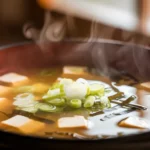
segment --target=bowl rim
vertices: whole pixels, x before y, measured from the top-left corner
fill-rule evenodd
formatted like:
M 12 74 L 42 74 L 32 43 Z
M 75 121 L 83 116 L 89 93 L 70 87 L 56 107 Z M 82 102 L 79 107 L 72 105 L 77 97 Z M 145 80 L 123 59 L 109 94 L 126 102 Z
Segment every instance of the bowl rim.
M 60 41 L 56 42 L 55 41 L 47 42 L 42 42 L 26 41 L 26 40 L 21 42 L 17 42 L 10 44 L 5 44 L 0 46 L 0 51 L 3 50 L 8 49 L 6 48 L 11 48 L 20 46 L 33 44 L 37 46 L 39 45 L 37 44 L 44 43 L 64 43 L 69 42 L 67 43 L 71 42 L 74 43 L 72 42 L 83 43 L 89 43 L 89 42 L 93 43 L 96 42 L 94 43 L 112 44 L 122 45 L 133 46 L 140 47 L 145 49 L 150 50 L 150 46 L 142 45 L 143 44 L 131 43 L 122 41 L 109 39 L 102 39 L 98 38 L 97 40 L 97 38 L 89 39 L 77 38 L 79 39 L 74 38 L 72 39 L 65 39 L 64 41 Z

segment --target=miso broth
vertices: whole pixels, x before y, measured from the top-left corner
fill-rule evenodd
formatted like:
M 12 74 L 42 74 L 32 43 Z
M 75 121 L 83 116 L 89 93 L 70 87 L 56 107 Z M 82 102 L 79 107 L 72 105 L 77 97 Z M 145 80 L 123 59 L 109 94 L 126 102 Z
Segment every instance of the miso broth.
M 148 100 L 144 100 L 142 94 L 149 94 L 149 91 L 140 85 L 138 82 L 131 78 L 123 77 L 115 83 L 110 79 L 103 76 L 94 75 L 86 71 L 81 72 L 77 70 L 73 71 L 79 73 L 64 73 L 62 68 L 50 68 L 48 69 L 41 69 L 29 70 L 21 74 L 22 75 L 28 77 L 29 81 L 20 85 L 14 85 L 3 82 L 0 82 L 1 86 L 8 87 L 10 88 L 8 92 L 1 94 L 0 95 L 1 98 L 6 98 L 9 103 L 9 109 L 0 109 L 0 118 L 1 124 L 0 126 L 1 130 L 5 130 L 11 132 L 16 132 L 20 134 L 24 134 L 43 137 L 52 138 L 82 139 L 93 139 L 111 137 L 116 137 L 122 135 L 134 134 L 142 132 L 149 130 L 150 128 L 144 129 L 129 127 L 128 128 L 119 126 L 118 123 L 122 120 L 128 117 L 133 116 L 137 116 L 142 118 L 149 119 L 149 111 L 140 111 L 134 108 L 131 108 L 123 104 L 119 105 L 111 102 L 111 107 L 102 110 L 98 110 L 98 115 L 95 110 L 82 108 L 78 109 L 69 109 L 64 111 L 56 112 L 44 112 L 40 111 L 32 113 L 18 109 L 13 104 L 15 100 L 14 99 L 17 95 L 25 93 L 30 93 L 34 95 L 37 102 L 41 102 L 44 94 L 48 91 L 52 84 L 60 78 L 67 78 L 75 80 L 82 78 L 86 80 L 91 83 L 98 82 L 105 85 L 105 90 L 107 90 L 108 96 L 114 99 L 121 100 L 125 100 L 133 96 L 137 97 L 132 100 L 127 101 L 127 103 L 138 103 L 147 106 Z M 40 129 L 34 132 L 26 132 L 28 130 L 33 130 L 28 127 L 23 129 L 24 132 L 20 132 L 20 130 L 17 130 L 8 126 L 5 128 L 2 122 L 17 115 L 24 116 L 35 121 L 31 125 L 37 124 L 36 125 L 37 130 L 39 122 Z M 65 117 L 73 117 L 76 116 L 83 116 L 88 122 L 88 128 L 58 128 L 58 119 Z M 116 89 L 118 94 L 120 92 L 124 93 L 124 96 L 117 96 L 115 99 Z M 24 122 L 22 120 L 20 124 Z M 108 90 L 112 89 L 112 91 Z M 6 105 L 3 107 L 7 107 Z M 147 120 L 149 125 L 149 121 Z

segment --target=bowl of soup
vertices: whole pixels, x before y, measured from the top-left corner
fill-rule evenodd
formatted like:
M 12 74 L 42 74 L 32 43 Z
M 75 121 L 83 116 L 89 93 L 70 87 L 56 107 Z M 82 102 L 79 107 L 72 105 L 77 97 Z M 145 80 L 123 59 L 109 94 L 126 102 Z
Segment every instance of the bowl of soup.
M 149 147 L 149 144 L 146 143 L 150 136 L 150 115 L 149 108 L 150 86 L 150 69 L 148 65 L 150 61 L 150 52 L 148 48 L 137 45 L 111 41 L 97 41 L 88 43 L 82 42 L 65 41 L 56 43 L 42 43 L 42 47 L 34 43 L 23 43 L 9 46 L 1 47 L 0 52 L 0 135 L 0 144 L 4 147 L 59 148 L 76 148 L 76 144 L 83 148 L 107 148 L 112 147 L 116 148 L 121 147 L 138 147 L 142 146 Z

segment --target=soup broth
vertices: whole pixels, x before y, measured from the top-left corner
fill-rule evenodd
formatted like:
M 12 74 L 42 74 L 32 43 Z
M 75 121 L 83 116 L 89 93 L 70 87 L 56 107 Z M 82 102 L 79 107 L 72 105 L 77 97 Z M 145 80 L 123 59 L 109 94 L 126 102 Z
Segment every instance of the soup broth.
M 7 104 L 1 103 L 1 105 L 7 109 L 2 109 L 0 106 L 0 120 L 1 124 L 0 126 L 1 130 L 18 133 L 49 138 L 84 139 L 92 139 L 114 137 L 142 132 L 149 130 L 149 121 L 145 120 L 148 122 L 148 128 L 144 129 L 131 127 L 132 126 L 120 126 L 119 122 L 129 117 L 138 117 L 142 118 L 149 119 L 148 111 L 141 111 L 131 107 L 126 106 L 128 103 L 139 104 L 147 106 L 148 101 L 147 99 L 143 100 L 143 95 L 150 93 L 148 92 L 149 88 L 145 89 L 146 87 L 143 86 L 135 80 L 131 78 L 126 76 L 114 83 L 112 80 L 103 76 L 94 75 L 86 71 L 83 72 L 78 70 L 68 73 L 64 73 L 63 68 L 54 68 L 29 70 L 22 74 L 20 74 L 28 78 L 28 82 L 26 83 L 19 82 L 19 84 L 6 83 L 5 81 L 0 82 L 1 86 L 6 88 L 4 94 L 2 89 L 1 97 L 7 100 Z M 91 83 L 98 82 L 105 85 L 105 89 L 108 93 L 108 96 L 112 98 L 112 100 L 127 100 L 125 104 L 120 105 L 113 103 L 111 104 L 111 108 L 107 108 L 103 110 L 94 111 L 87 109 L 82 108 L 78 109 L 69 109 L 64 111 L 58 112 L 44 112 L 40 111 L 33 113 L 27 112 L 16 108 L 13 104 L 17 95 L 25 93 L 30 93 L 34 95 L 37 102 L 41 102 L 44 94 L 48 91 L 52 84 L 60 78 L 67 78 L 75 80 L 82 78 L 86 80 Z M 73 117 L 76 116 L 83 116 L 88 122 L 88 128 L 59 128 L 58 123 L 58 119 L 66 117 Z M 115 98 L 116 91 L 114 90 L 118 90 L 117 93 L 122 92 L 125 96 L 123 97 L 118 95 Z M 21 118 L 17 117 L 15 121 L 8 120 L 16 116 L 21 116 L 26 118 Z M 12 128 L 10 124 L 16 124 L 16 126 Z M 135 95 L 135 100 L 130 98 Z M 17 118 L 22 120 L 19 123 L 17 120 Z M 110 92 L 110 88 L 114 89 Z M 13 77 L 10 78 L 13 79 Z

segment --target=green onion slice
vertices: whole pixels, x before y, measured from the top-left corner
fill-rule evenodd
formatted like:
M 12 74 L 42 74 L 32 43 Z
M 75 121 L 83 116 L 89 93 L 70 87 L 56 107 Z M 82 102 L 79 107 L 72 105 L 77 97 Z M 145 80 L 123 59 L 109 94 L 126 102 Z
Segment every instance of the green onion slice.
M 74 99 L 70 100 L 70 107 L 75 108 L 80 108 L 82 105 L 82 103 L 80 99 Z
M 89 108 L 93 106 L 95 101 L 95 96 L 88 96 L 85 101 L 84 103 L 84 107 L 87 108 Z

